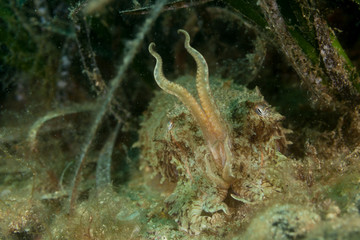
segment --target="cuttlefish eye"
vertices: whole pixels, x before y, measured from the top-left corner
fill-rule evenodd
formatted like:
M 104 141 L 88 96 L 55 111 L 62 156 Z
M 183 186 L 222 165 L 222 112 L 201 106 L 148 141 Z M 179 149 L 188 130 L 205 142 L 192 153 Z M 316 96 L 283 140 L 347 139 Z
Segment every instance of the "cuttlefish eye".
M 266 117 L 269 113 L 268 109 L 270 108 L 267 105 L 263 104 L 257 104 L 254 109 L 257 114 L 261 117 Z

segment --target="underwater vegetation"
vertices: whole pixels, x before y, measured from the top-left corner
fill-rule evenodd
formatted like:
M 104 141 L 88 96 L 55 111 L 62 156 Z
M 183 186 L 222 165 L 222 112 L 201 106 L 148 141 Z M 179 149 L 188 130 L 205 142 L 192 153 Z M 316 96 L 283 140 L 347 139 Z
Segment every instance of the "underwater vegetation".
M 298 239 L 360 239 L 360 233 L 360 65 L 360 2 L 356 0 L 290 0 L 258 0 L 138 1 L 90 0 L 80 1 L 13 0 L 0 2 L 0 239 Z

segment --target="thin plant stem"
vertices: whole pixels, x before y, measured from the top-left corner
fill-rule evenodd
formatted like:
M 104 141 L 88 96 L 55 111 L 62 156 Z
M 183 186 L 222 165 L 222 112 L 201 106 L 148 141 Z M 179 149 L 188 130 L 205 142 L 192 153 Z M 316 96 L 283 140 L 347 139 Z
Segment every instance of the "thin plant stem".
M 159 15 L 167 0 L 158 0 L 155 4 L 149 16 L 139 30 L 137 34 L 135 39 L 126 42 L 125 47 L 123 62 L 118 66 L 118 70 L 116 76 L 111 80 L 108 92 L 104 97 L 91 127 L 86 138 L 85 142 L 82 147 L 81 152 L 78 159 L 76 169 L 71 188 L 71 192 L 69 196 L 69 214 L 73 213 L 75 204 L 77 197 L 77 189 L 81 179 L 81 171 L 85 164 L 85 157 L 88 151 L 96 133 L 97 129 L 110 106 L 109 105 L 114 95 L 115 91 L 121 83 L 124 78 L 125 73 L 131 63 L 136 55 L 146 35 L 150 30 L 152 25 L 155 21 Z

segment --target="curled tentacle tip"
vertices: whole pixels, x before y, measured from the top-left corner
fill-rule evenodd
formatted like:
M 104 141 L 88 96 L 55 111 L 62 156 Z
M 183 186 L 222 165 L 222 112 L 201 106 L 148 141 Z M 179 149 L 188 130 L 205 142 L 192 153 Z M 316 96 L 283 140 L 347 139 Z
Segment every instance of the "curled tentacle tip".
M 157 45 L 153 42 L 152 41 L 149 45 L 148 49 L 150 53 L 154 50 L 152 49 Z
M 185 46 L 190 44 L 190 36 L 187 31 L 182 29 L 178 29 L 178 31 L 176 31 L 180 34 L 181 32 L 185 37 L 185 43 L 184 41 Z
M 187 31 L 183 29 L 178 29 L 177 33 L 178 32 L 179 35 L 181 33 L 185 35 L 186 39 L 189 39 L 190 37 Z

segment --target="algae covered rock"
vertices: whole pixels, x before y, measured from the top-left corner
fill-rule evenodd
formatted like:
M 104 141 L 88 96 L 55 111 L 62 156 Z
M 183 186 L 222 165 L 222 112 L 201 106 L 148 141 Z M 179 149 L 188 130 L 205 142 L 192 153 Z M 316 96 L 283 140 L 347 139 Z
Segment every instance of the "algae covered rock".
M 303 239 L 309 231 L 313 229 L 320 220 L 320 216 L 314 212 L 311 208 L 304 206 L 295 205 L 291 204 L 280 205 L 278 204 L 267 209 L 264 213 L 260 214 L 253 219 L 245 234 L 240 239 L 259 239 L 268 240 L 275 239 L 279 240 L 298 239 Z

